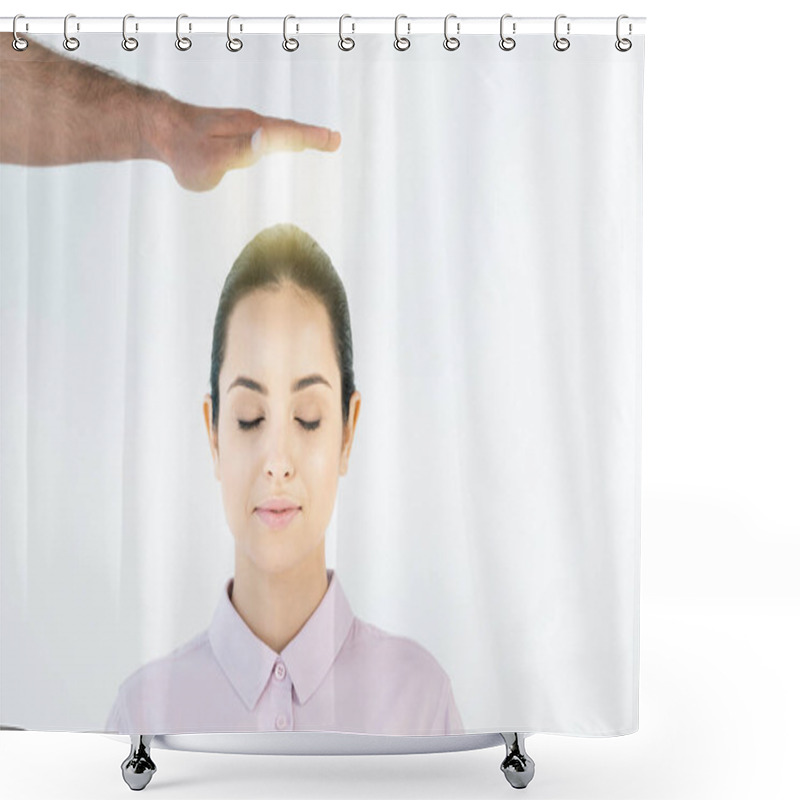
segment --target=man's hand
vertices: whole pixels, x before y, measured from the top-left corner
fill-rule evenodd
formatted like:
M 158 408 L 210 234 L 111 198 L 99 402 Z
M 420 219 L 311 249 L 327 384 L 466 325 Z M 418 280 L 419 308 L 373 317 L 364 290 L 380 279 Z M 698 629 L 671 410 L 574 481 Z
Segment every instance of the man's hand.
M 327 128 L 300 123 L 292 120 L 263 116 L 247 109 L 201 107 L 176 101 L 168 95 L 155 99 L 155 108 L 144 107 L 141 128 L 143 143 L 143 157 L 155 157 L 169 165 L 180 185 L 191 190 L 202 191 L 214 188 L 228 170 L 250 166 L 264 154 L 273 151 L 298 151 L 313 149 L 329 152 L 335 151 L 341 143 L 341 135 Z
M 227 170 L 249 166 L 263 154 L 276 150 L 300 151 L 308 148 L 332 152 L 340 146 L 341 135 L 327 128 L 258 114 L 248 109 L 203 107 L 181 102 L 165 92 L 128 81 L 113 73 L 73 57 L 65 57 L 29 39 L 29 46 L 21 53 L 12 49 L 12 33 L 0 32 L 0 162 L 40 166 L 145 158 L 161 160 L 169 166 L 181 186 L 198 192 L 216 187 Z

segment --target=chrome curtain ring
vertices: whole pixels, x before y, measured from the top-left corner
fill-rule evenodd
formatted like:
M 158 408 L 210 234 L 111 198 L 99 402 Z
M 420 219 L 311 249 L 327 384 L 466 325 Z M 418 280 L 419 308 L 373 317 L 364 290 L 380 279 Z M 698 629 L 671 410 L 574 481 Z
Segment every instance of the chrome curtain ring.
M 499 47 L 505 51 L 510 51 L 516 46 L 516 42 L 514 38 L 504 35 L 504 24 L 505 20 L 513 16 L 510 14 L 503 14 L 500 20 L 500 38 Z M 515 32 L 515 23 L 511 30 Z
M 406 15 L 402 14 L 395 17 L 395 36 L 394 47 L 399 51 L 405 51 L 412 45 L 409 38 L 399 36 L 399 19 L 407 19 Z M 410 23 L 407 23 L 408 32 L 406 33 L 410 34 Z
M 80 41 L 75 37 L 68 36 L 68 20 L 77 16 L 71 13 L 65 16 L 64 21 L 64 40 L 63 45 L 66 50 L 73 51 L 77 49 L 80 45 Z
M 123 17 L 122 28 L 122 37 L 123 35 L 121 46 L 127 51 L 134 51 L 138 46 L 138 40 L 133 37 L 129 37 L 126 32 L 126 28 L 127 20 L 135 16 L 131 14 L 127 14 Z
M 240 18 L 236 15 L 232 15 L 228 17 L 227 26 L 227 39 L 226 46 L 229 51 L 233 52 L 237 52 L 242 49 L 243 43 L 240 39 L 231 37 L 231 20 Z
M 29 43 L 28 40 L 20 36 L 17 31 L 17 20 L 25 18 L 25 16 L 21 14 L 14 15 L 12 28 L 13 34 L 12 45 L 15 50 L 19 51 L 23 51 L 27 48 Z
M 562 52 L 570 48 L 570 40 L 564 37 L 559 37 L 558 28 L 558 23 L 559 19 L 565 19 L 567 18 L 565 14 L 560 14 L 556 16 L 554 24 L 554 32 L 555 40 L 553 45 L 555 49 Z M 568 21 L 567 26 L 567 36 L 570 32 L 570 24 Z
M 289 38 L 287 35 L 288 20 L 297 18 L 291 15 L 287 15 L 284 19 L 283 28 L 283 38 L 284 40 L 282 44 L 283 49 L 289 52 L 292 52 L 298 49 L 299 45 L 299 41 L 295 38 Z M 300 29 L 298 25 L 296 29 Z
M 452 51 L 457 50 L 460 45 L 460 40 L 456 37 L 452 37 L 448 36 L 448 21 L 452 18 L 456 18 L 456 14 L 449 14 L 445 17 L 444 24 L 444 40 L 443 45 L 447 50 Z M 460 23 L 457 23 L 457 33 L 460 32 Z
M 353 38 L 343 36 L 343 22 L 346 18 L 351 19 L 353 18 L 348 14 L 343 14 L 339 20 L 339 40 L 338 45 L 341 50 L 345 51 L 349 51 L 353 49 L 355 45 L 355 42 Z M 352 31 L 354 34 L 356 24 L 352 23 Z
M 622 19 L 628 19 L 628 15 L 621 15 L 617 18 L 616 25 L 616 39 L 615 46 L 618 51 L 622 52 L 626 52 L 631 49 L 632 43 L 630 39 L 626 38 L 621 38 L 620 33 L 620 23 Z M 629 22 L 629 34 L 632 33 L 632 26 Z
M 189 37 L 181 36 L 180 29 L 180 20 L 183 18 L 188 18 L 188 14 L 179 14 L 176 19 L 176 40 L 175 44 L 176 48 L 182 51 L 185 51 L 191 48 L 192 42 Z M 190 32 L 191 30 L 191 24 L 190 26 Z

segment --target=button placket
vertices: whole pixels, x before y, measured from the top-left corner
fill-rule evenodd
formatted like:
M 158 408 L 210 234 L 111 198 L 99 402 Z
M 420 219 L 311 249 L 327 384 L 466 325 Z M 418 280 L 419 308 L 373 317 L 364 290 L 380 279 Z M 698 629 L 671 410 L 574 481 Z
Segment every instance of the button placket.
M 273 669 L 273 674 L 278 699 L 274 724 L 276 730 L 281 731 L 286 730 L 292 727 L 292 686 L 291 681 L 286 679 L 288 672 L 285 663 L 281 660 L 277 660 Z

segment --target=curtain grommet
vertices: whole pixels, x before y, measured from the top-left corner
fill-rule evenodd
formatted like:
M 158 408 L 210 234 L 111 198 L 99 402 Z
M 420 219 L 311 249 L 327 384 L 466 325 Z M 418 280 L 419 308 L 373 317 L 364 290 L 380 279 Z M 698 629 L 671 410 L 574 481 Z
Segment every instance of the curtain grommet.
M 139 44 L 137 39 L 133 37 L 128 37 L 126 29 L 127 20 L 135 16 L 131 14 L 127 14 L 123 17 L 122 26 L 122 42 L 121 44 L 122 48 L 129 52 L 136 50 Z
M 447 14 L 444 20 L 444 40 L 443 44 L 444 48 L 451 52 L 457 50 L 460 45 L 460 41 L 456 36 L 452 37 L 448 35 L 448 23 L 450 19 L 457 18 L 455 14 Z M 460 33 L 460 23 L 456 22 L 456 34 Z
M 17 20 L 26 18 L 21 14 L 16 14 L 13 19 L 12 29 L 13 35 L 12 42 L 12 46 L 16 51 L 21 52 L 25 50 L 29 45 L 29 41 L 17 33 Z
M 287 32 L 288 20 L 292 19 L 296 19 L 296 17 L 292 15 L 288 15 L 284 18 L 283 27 L 283 39 L 282 46 L 285 51 L 290 52 L 296 51 L 299 47 L 299 39 L 287 37 Z M 299 24 L 295 29 L 299 31 Z
M 242 40 L 231 36 L 231 23 L 233 19 L 239 19 L 238 15 L 229 15 L 227 23 L 227 35 L 226 48 L 231 52 L 237 52 L 241 50 L 243 46 Z
M 399 32 L 399 19 L 407 19 L 407 15 L 401 14 L 395 17 L 395 26 L 394 30 L 395 34 L 394 45 L 395 49 L 399 51 L 404 51 L 409 49 L 411 45 L 410 39 L 406 37 L 400 37 Z M 410 23 L 407 23 L 407 35 L 410 34 Z
M 351 15 L 345 14 L 339 18 L 339 36 L 338 47 L 343 51 L 350 51 L 354 49 L 355 45 L 354 39 L 350 37 L 344 37 L 343 32 L 343 23 L 345 19 L 352 19 Z M 352 22 L 352 33 L 355 33 L 355 24 Z
M 506 19 L 512 18 L 512 14 L 503 14 L 500 20 L 500 36 L 499 47 L 506 52 L 514 49 L 516 45 L 516 40 L 510 36 L 506 36 L 504 33 L 504 23 Z M 512 23 L 512 33 L 516 32 L 515 27 L 515 23 Z
M 63 46 L 66 50 L 71 51 L 77 50 L 80 45 L 79 39 L 68 34 L 68 20 L 77 16 L 72 13 L 68 13 L 64 19 L 64 37 Z M 77 27 L 78 31 L 79 27 Z
M 566 19 L 568 15 L 560 14 L 555 17 L 554 26 L 554 32 L 555 40 L 553 44 L 554 48 L 560 52 L 563 52 L 569 49 L 571 43 L 569 39 L 558 34 L 558 23 L 559 19 Z M 568 36 L 570 33 L 570 24 L 568 21 L 566 32 Z
M 176 19 L 176 40 L 175 45 L 177 49 L 184 52 L 191 48 L 192 44 L 192 40 L 188 37 L 180 35 L 180 20 L 183 18 L 188 18 L 188 14 L 183 14 L 179 14 Z M 191 33 L 191 22 L 189 25 L 189 30 Z

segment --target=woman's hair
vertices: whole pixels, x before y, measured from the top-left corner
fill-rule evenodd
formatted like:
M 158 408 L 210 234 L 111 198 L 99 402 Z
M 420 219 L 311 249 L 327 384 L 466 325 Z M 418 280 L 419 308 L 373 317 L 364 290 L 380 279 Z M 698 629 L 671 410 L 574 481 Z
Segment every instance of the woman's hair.
M 350 398 L 355 390 L 351 331 L 348 304 L 344 286 L 329 257 L 311 236 L 293 224 L 279 224 L 262 230 L 244 247 L 228 273 L 220 297 L 214 325 L 210 375 L 213 429 L 217 430 L 219 411 L 219 375 L 225 355 L 228 321 L 237 302 L 256 289 L 277 289 L 282 282 L 290 282 L 314 295 L 326 308 L 341 378 L 342 415 L 344 424 L 348 422 Z

